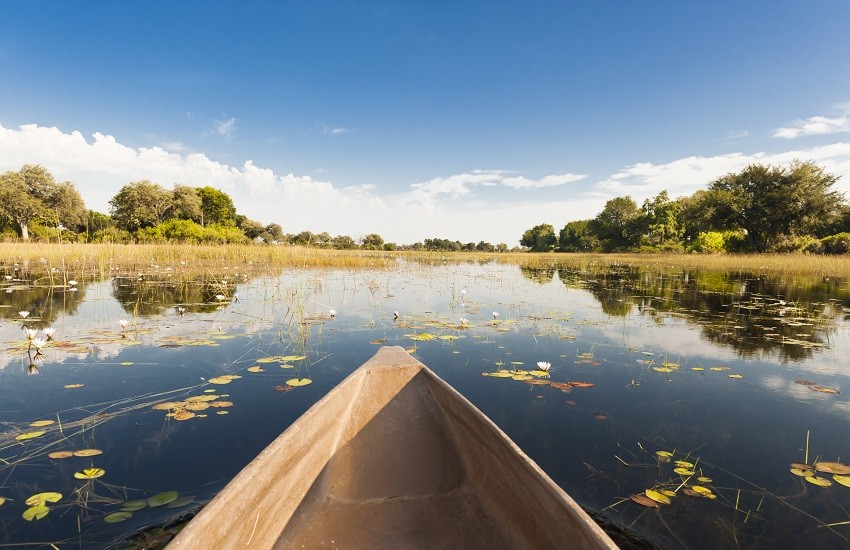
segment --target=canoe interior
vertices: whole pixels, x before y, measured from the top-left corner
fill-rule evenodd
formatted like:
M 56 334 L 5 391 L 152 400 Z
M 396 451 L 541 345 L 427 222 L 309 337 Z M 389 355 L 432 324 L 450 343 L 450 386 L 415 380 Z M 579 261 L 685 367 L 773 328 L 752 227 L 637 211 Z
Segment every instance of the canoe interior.
M 342 548 L 616 548 L 606 534 L 481 412 L 399 347 L 383 349 L 312 408 L 278 438 L 194 518 L 173 542 L 171 547 Z

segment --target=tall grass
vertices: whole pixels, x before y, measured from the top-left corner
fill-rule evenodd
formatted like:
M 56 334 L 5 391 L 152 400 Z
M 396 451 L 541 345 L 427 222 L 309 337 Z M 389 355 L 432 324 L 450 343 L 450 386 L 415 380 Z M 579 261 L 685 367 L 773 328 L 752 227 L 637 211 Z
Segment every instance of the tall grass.
M 374 268 L 388 267 L 400 262 L 434 264 L 464 262 L 497 262 L 533 267 L 551 267 L 559 265 L 575 268 L 592 270 L 627 265 L 658 269 L 692 269 L 710 271 L 760 273 L 783 275 L 807 275 L 846 277 L 850 272 L 850 255 L 832 256 L 797 254 L 704 255 L 664 254 L 503 253 L 340 250 L 309 248 L 297 246 L 229 245 L 222 246 L 169 244 L 110 244 L 0 243 L 0 269 L 9 274 L 14 263 L 22 270 L 53 272 L 57 278 L 86 275 L 93 276 L 148 269 L 154 266 L 163 268 L 180 266 L 183 271 L 199 270 L 215 272 L 240 266 L 255 271 L 273 270 L 285 267 Z

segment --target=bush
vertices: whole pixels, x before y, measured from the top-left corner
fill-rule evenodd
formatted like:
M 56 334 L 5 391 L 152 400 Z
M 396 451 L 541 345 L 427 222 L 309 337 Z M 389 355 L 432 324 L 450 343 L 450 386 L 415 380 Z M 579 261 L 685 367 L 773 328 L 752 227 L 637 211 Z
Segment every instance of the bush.
M 722 253 L 726 252 L 726 240 L 723 233 L 712 231 L 705 232 L 700 232 L 697 237 L 691 245 L 690 250 L 692 252 L 705 253 Z
M 801 236 L 791 237 L 784 236 L 775 244 L 772 251 L 786 253 L 821 253 L 823 248 L 820 239 L 810 235 L 805 235 Z
M 823 252 L 827 254 L 845 254 L 850 252 L 850 233 L 844 232 L 826 237 L 820 241 L 823 246 Z

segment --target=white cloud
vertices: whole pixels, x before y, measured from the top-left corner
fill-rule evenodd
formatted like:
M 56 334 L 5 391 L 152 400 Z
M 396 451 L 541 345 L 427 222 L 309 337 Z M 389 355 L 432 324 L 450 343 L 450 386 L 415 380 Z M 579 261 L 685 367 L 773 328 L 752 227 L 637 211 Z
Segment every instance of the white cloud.
M 230 138 L 236 126 L 236 118 L 232 117 L 225 121 L 214 120 L 214 133 L 222 136 L 226 138 Z
M 728 132 L 723 141 L 729 141 L 738 139 L 749 136 L 749 132 L 745 130 L 733 130 Z
M 845 112 L 838 117 L 816 116 L 810 117 L 805 120 L 797 120 L 793 126 L 779 128 L 775 130 L 773 136 L 778 138 L 793 139 L 801 136 L 833 134 L 838 133 L 850 133 L 850 109 L 844 106 Z
M 569 173 L 561 175 L 551 175 L 538 180 L 534 180 L 521 176 L 506 177 L 508 171 L 500 170 L 480 170 L 444 177 L 438 177 L 426 182 L 411 185 L 413 197 L 423 200 L 432 200 L 441 195 L 447 195 L 451 197 L 461 197 L 474 195 L 472 188 L 476 186 L 489 187 L 502 186 L 517 189 L 532 189 L 559 186 L 578 181 L 587 177 L 586 175 Z
M 547 176 L 539 180 L 532 180 L 521 176 L 505 178 L 501 181 L 503 185 L 517 189 L 540 188 L 558 186 L 579 181 L 586 178 L 587 174 L 577 174 L 567 173 L 569 174 Z
M 711 181 L 727 173 L 738 171 L 753 163 L 780 165 L 786 164 L 794 160 L 813 161 L 821 165 L 828 171 L 842 177 L 836 187 L 840 190 L 850 190 L 850 143 L 841 142 L 808 149 L 801 149 L 778 153 L 758 152 L 750 155 L 738 152 L 711 157 L 693 156 L 675 160 L 664 164 L 655 164 L 650 162 L 638 163 L 620 170 L 598 184 L 599 188 L 615 195 L 629 194 L 638 199 L 650 197 L 665 189 L 674 197 L 689 194 L 704 187 Z

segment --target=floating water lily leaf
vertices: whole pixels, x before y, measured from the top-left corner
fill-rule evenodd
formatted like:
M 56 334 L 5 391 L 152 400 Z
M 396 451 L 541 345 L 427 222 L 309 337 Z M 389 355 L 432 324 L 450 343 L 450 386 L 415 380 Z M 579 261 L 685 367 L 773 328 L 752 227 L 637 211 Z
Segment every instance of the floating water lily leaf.
M 434 335 L 427 333 L 420 333 L 418 334 L 412 334 L 404 335 L 408 338 L 415 341 L 428 341 L 436 339 Z
M 81 472 L 76 472 L 74 475 L 75 478 L 80 479 L 95 479 L 101 477 L 105 474 L 105 470 L 98 468 L 88 468 L 90 469 L 85 469 Z
M 193 396 L 186 399 L 186 403 L 199 402 L 205 402 L 214 401 L 220 397 L 217 395 L 213 395 L 210 394 L 206 395 Z
M 167 505 L 168 508 L 177 508 L 185 506 L 194 502 L 195 498 L 194 496 L 188 496 L 182 497 L 176 499 Z
M 721 366 L 717 367 L 710 367 L 710 370 L 715 371 L 724 371 L 731 370 L 730 367 L 724 366 Z
M 841 485 L 848 487 L 850 487 L 850 476 L 842 475 L 834 475 L 833 480 Z
M 830 394 L 839 394 L 840 392 L 838 389 L 821 386 L 807 386 L 810 390 L 821 393 Z
M 673 369 L 679 368 L 681 365 L 677 363 L 673 362 L 668 362 L 666 361 L 662 363 L 662 366 L 665 367 Z
M 657 456 L 665 458 L 669 458 L 673 456 L 673 453 L 666 451 L 660 450 L 662 451 L 657 451 L 656 454 Z
M 195 411 L 199 411 L 209 409 L 211 405 L 207 402 L 189 402 L 185 407 L 186 410 Z
M 665 495 L 669 497 L 673 497 L 677 496 L 676 492 L 668 489 L 663 489 L 658 492 L 660 492 Z
M 674 472 L 680 475 L 685 476 L 690 476 L 695 474 L 696 472 L 687 468 L 682 467 L 678 467 L 674 469 Z
M 499 372 L 489 373 L 482 373 L 485 375 L 495 377 L 508 378 L 513 376 L 510 372 L 502 371 L 497 371 Z
M 731 374 L 730 373 L 729 378 L 738 379 L 744 378 L 743 377 L 743 376 L 739 374 Z
M 49 502 L 52 503 L 58 502 L 62 497 L 62 494 L 57 492 L 44 492 L 35 494 L 28 498 L 25 502 L 28 506 L 42 506 Z
M 828 487 L 832 485 L 832 482 L 825 478 L 814 476 L 807 476 L 803 478 L 808 482 L 818 486 L 824 487 Z
M 230 378 L 220 377 L 216 377 L 214 378 L 210 378 L 207 382 L 214 384 L 222 385 L 231 383 L 231 379 Z
M 279 362 L 283 361 L 283 360 L 281 356 L 269 356 L 271 357 L 267 357 L 261 358 L 256 360 L 257 363 L 266 363 Z
M 30 426 L 35 427 L 43 427 L 51 425 L 55 423 L 55 421 L 53 420 L 41 420 L 39 421 L 35 421 L 31 423 L 30 422 Z
M 296 387 L 305 386 L 312 383 L 312 380 L 308 378 L 302 378 L 300 379 L 296 378 L 285 381 L 287 385 Z
M 379 345 L 387 342 L 388 340 L 385 338 L 381 339 L 375 339 L 370 341 L 369 343 L 372 344 Z
M 806 464 L 798 463 L 790 463 L 791 467 L 803 470 L 814 470 L 814 467 Z
M 64 386 L 64 388 L 69 389 L 79 388 L 84 386 L 84 384 L 68 384 Z
M 526 383 L 532 385 L 549 385 L 550 383 L 549 381 L 536 379 L 528 379 L 523 381 Z
M 569 381 L 567 383 L 574 387 L 581 388 L 587 388 L 592 387 L 595 385 L 592 383 L 577 381 Z
M 306 356 L 302 355 L 287 355 L 289 356 L 284 356 L 280 357 L 280 361 L 284 362 L 293 361 L 300 361 L 306 359 Z
M 549 384 L 553 387 L 562 391 L 566 393 L 571 391 L 573 386 L 572 385 L 568 383 L 558 382 L 550 382 Z
M 197 415 L 193 412 L 184 410 L 173 414 L 172 416 L 173 420 L 182 421 L 188 420 L 195 417 Z
M 254 366 L 252 366 L 245 369 L 249 372 L 253 373 L 257 373 L 264 372 L 264 369 L 258 365 Z
M 652 366 L 653 370 L 660 372 L 668 373 L 673 371 L 673 369 L 666 367 L 653 367 Z
M 43 505 L 37 505 L 29 508 L 23 512 L 22 517 L 28 521 L 39 520 L 46 516 L 49 512 L 49 508 Z
M 666 495 L 660 492 L 651 489 L 647 489 L 644 493 L 649 498 L 658 503 L 665 504 L 671 504 L 670 498 Z
M 522 361 L 511 361 L 510 364 L 515 365 L 524 365 L 524 362 Z
M 815 469 L 820 472 L 843 475 L 850 474 L 850 466 L 836 462 L 819 462 L 815 464 Z
M 801 477 L 811 477 L 815 476 L 815 472 L 811 469 L 807 469 L 791 468 L 790 471 L 791 474 Z
M 641 505 L 646 507 L 659 508 L 659 504 L 647 496 L 643 494 L 637 494 L 633 495 L 630 495 L 630 499 L 634 502 Z
M 142 509 L 147 506 L 147 500 L 135 500 L 137 501 L 132 501 L 125 503 L 121 510 L 127 512 L 134 512 Z
M 182 401 L 180 402 L 166 402 L 157 404 L 152 407 L 155 410 L 168 410 L 185 406 L 186 402 Z
M 211 407 L 218 408 L 225 408 L 232 407 L 233 403 L 229 401 L 216 401 L 209 404 Z
M 227 374 L 219 377 L 219 378 L 233 380 L 240 379 L 243 377 L 240 375 L 231 374 Z
M 2 506 L 8 500 L 4 497 L 0 497 L 0 506 Z
M 678 467 L 687 468 L 693 468 L 694 464 L 693 463 L 682 460 L 676 460 L 675 463 Z
M 523 381 L 532 379 L 531 375 L 527 374 L 515 374 L 510 377 L 514 380 Z
M 130 361 L 125 361 L 120 363 L 118 363 L 122 366 L 130 366 L 134 364 L 134 362 Z
M 47 431 L 35 431 L 33 432 L 29 432 L 18 435 L 15 439 L 18 441 L 24 441 L 36 438 L 44 435 Z
M 528 374 L 535 376 L 542 377 L 549 376 L 549 372 L 548 371 L 538 370 L 533 370 L 528 372 Z
M 694 485 L 690 488 L 694 491 L 702 495 L 712 494 L 712 492 L 709 488 L 698 485 Z
M 705 370 L 703 367 L 691 367 L 690 371 L 691 370 L 694 371 L 701 372 Z
M 174 501 L 179 497 L 179 493 L 175 491 L 169 491 L 156 495 L 147 500 L 149 506 L 152 508 L 165 505 L 170 503 Z
M 73 455 L 79 457 L 88 457 L 95 456 L 103 454 L 103 451 L 98 449 L 93 449 L 84 449 L 78 450 L 73 452 Z
M 704 476 L 700 476 L 696 479 L 699 481 L 703 483 L 710 483 L 714 480 L 712 478 Z
M 456 335 L 442 335 L 438 337 L 441 340 L 449 340 L 451 341 L 459 339 L 460 337 Z
M 56 451 L 48 454 L 49 457 L 55 459 L 64 459 L 73 456 L 73 452 L 69 451 Z
M 103 518 L 106 523 L 117 523 L 129 519 L 133 515 L 128 511 L 120 511 L 108 515 Z

